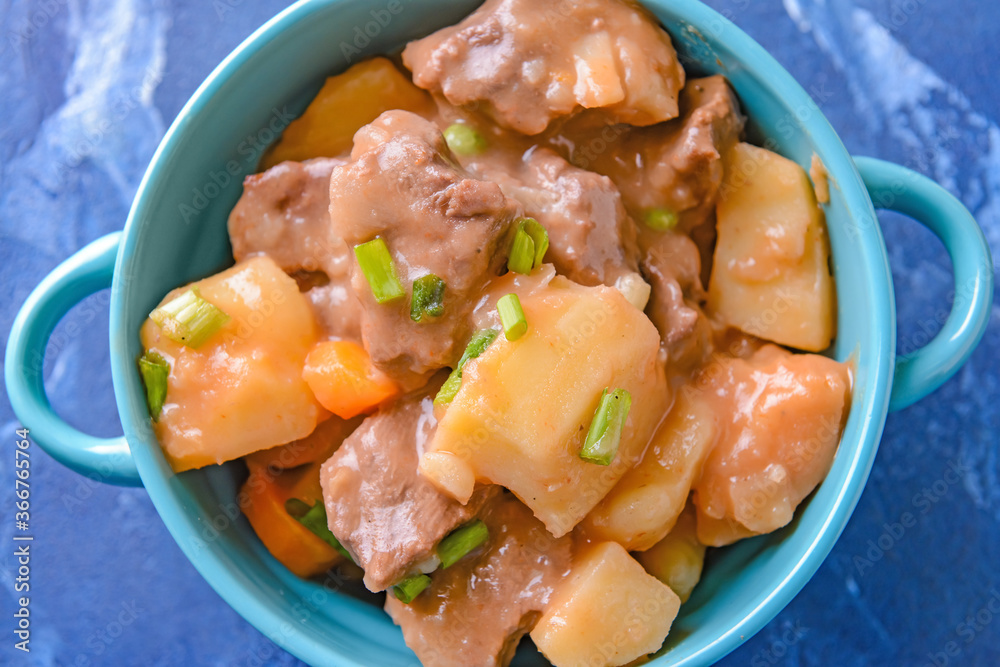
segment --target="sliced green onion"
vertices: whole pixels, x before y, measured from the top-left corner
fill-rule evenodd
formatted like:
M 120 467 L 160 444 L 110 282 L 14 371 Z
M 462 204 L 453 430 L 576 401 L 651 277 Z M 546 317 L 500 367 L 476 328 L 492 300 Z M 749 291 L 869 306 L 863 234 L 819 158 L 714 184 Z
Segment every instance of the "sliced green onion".
M 679 218 L 677 213 L 669 208 L 661 207 L 657 207 L 647 211 L 645 215 L 645 224 L 650 228 L 656 231 L 668 231 L 673 229 L 678 224 Z
M 476 520 L 453 531 L 439 543 L 436 550 L 440 565 L 440 569 L 446 569 L 487 541 L 490 532 L 482 520 Z M 405 604 L 410 603 L 431 584 L 431 578 L 425 574 L 416 574 L 401 581 L 392 587 L 394 596 Z
M 450 403 L 458 392 L 461 386 L 461 380 L 462 376 L 461 369 L 455 368 L 450 374 L 439 391 L 434 400 L 434 405 L 444 405 Z
M 519 221 L 508 260 L 508 270 L 526 275 L 530 274 L 531 270 L 542 263 L 549 246 L 549 238 L 546 230 L 535 218 L 524 218 Z
M 525 316 L 518 297 L 515 293 L 511 293 L 500 298 L 497 303 L 497 308 L 507 341 L 515 341 L 522 337 L 527 331 L 527 324 Z
M 410 316 L 413 321 L 419 322 L 423 320 L 425 316 L 434 317 L 440 317 L 444 312 L 444 306 L 443 302 L 446 286 L 443 280 L 434 274 L 429 274 L 419 278 L 413 282 Z
M 450 403 L 458 392 L 461 386 L 463 368 L 468 361 L 481 355 L 496 338 L 499 333 L 493 329 L 484 329 L 475 333 L 469 343 L 460 360 L 439 391 L 434 400 L 435 405 L 442 405 Z
M 291 498 L 285 502 L 286 511 L 310 531 L 322 539 L 349 560 L 353 560 L 350 554 L 329 529 L 325 507 L 321 501 L 316 502 L 311 508 L 304 502 L 296 498 Z
M 377 302 L 381 304 L 404 296 L 405 292 L 397 276 L 396 270 L 387 246 L 383 238 L 378 237 L 370 241 L 354 246 L 354 254 Z
M 203 298 L 196 286 L 192 287 L 166 304 L 155 309 L 149 316 L 162 330 L 168 338 L 193 349 L 198 348 L 229 321 L 229 316 L 220 309 Z
M 623 389 L 617 389 L 609 394 L 607 388 L 605 388 L 589 429 L 585 442 L 579 454 L 584 461 L 600 465 L 609 465 L 613 460 L 618 450 L 622 431 L 631 405 L 631 397 L 629 392 Z
M 521 226 L 531 238 L 534 244 L 534 253 L 533 266 L 536 267 L 542 264 L 545 255 L 549 246 L 549 239 L 547 231 L 538 221 L 533 218 L 526 218 L 521 221 Z
M 155 351 L 147 350 L 138 361 L 140 373 L 145 388 L 148 410 L 153 420 L 157 421 L 162 409 L 167 391 L 167 382 L 170 369 L 169 365 L 161 355 Z
M 443 134 L 447 144 L 450 150 L 457 155 L 466 156 L 478 155 L 485 151 L 487 147 L 487 143 L 484 137 L 475 129 L 467 124 L 459 123 L 455 123 L 446 128 Z
M 448 568 L 476 548 L 483 544 L 489 538 L 489 530 L 482 520 L 476 520 L 453 531 L 440 542 L 437 547 L 437 554 L 441 562 L 441 569 Z
M 431 578 L 424 574 L 419 574 L 410 577 L 393 586 L 392 590 L 395 597 L 405 604 L 409 604 L 422 592 L 431 584 Z
M 490 346 L 499 334 L 495 329 L 483 329 L 475 333 L 470 340 L 468 345 L 459 362 L 458 367 L 461 368 L 470 360 L 478 357 Z
M 508 269 L 513 272 L 529 275 L 534 265 L 535 251 L 534 241 L 523 226 L 518 226 L 513 242 L 508 261 Z

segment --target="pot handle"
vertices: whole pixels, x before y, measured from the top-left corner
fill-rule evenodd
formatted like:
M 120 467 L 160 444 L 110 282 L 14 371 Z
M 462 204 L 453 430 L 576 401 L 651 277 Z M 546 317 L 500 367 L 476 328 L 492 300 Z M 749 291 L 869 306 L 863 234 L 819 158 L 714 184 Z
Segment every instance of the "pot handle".
M 100 438 L 82 433 L 69 425 L 52 409 L 45 391 L 43 379 L 44 352 L 53 329 L 62 317 L 75 305 L 90 294 L 111 286 L 121 233 L 116 232 L 97 239 L 57 266 L 31 293 L 14 320 L 5 355 L 5 383 L 11 405 L 21 422 L 29 429 L 32 439 L 54 458 L 64 465 L 95 480 L 126 486 L 142 486 L 141 480 L 124 437 Z
M 911 353 L 897 357 L 889 408 L 894 411 L 907 407 L 934 391 L 953 375 L 969 357 L 984 333 L 988 323 L 991 309 L 994 277 L 992 258 L 985 236 L 974 218 L 962 203 L 937 183 L 918 173 L 898 165 L 869 157 L 855 157 L 855 162 L 875 207 L 895 211 L 910 217 L 929 228 L 943 243 L 952 261 L 955 287 L 955 295 L 951 310 L 942 328 L 930 342 Z

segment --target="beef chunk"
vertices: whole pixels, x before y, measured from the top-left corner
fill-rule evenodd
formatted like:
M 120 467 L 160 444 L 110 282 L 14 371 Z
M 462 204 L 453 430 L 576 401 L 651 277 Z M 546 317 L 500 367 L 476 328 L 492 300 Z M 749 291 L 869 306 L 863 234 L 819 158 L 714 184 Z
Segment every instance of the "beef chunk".
M 678 116 L 678 92 L 684 83 L 684 73 L 670 39 L 650 15 L 636 5 L 619 0 L 490 0 L 460 23 L 409 44 L 402 54 L 405 65 L 413 71 L 416 85 L 443 94 L 452 105 L 473 105 L 484 110 L 503 126 L 531 136 L 545 130 L 553 120 L 588 108 L 597 122 L 648 125 Z
M 675 232 L 665 232 L 658 235 L 648 248 L 642 269 L 652 287 L 650 302 L 645 310 L 661 335 L 661 339 L 669 349 L 694 333 L 700 318 L 704 317 L 697 304 L 704 299 L 704 291 L 700 278 L 700 260 L 698 248 L 686 235 Z
M 244 192 L 231 213 L 228 224 L 234 256 L 238 262 L 249 256 L 267 254 L 288 274 L 298 271 L 323 271 L 331 280 L 348 275 L 349 250 L 336 234 L 329 221 L 329 181 L 333 169 L 345 161 L 333 158 L 320 158 L 303 162 L 283 162 L 262 173 L 247 176 L 244 181 Z
M 613 286 L 618 278 L 638 271 L 634 223 L 627 215 L 618 190 L 609 178 L 574 166 L 548 147 L 524 151 L 503 145 L 493 147 L 482 155 L 464 159 L 471 172 L 500 184 L 506 194 L 522 203 L 526 214 L 535 218 L 545 226 L 549 234 L 550 246 L 545 261 L 553 263 L 559 273 L 581 284 L 591 286 L 601 284 Z
M 686 232 L 703 223 L 713 211 L 723 172 L 722 157 L 739 139 L 744 123 L 737 101 L 724 78 L 718 75 L 689 81 L 680 95 L 681 118 L 648 128 L 613 128 L 614 140 L 595 144 L 604 151 L 596 150 L 593 138 L 577 138 L 578 150 L 573 153 L 573 162 L 609 176 L 616 184 L 631 215 L 641 221 L 650 209 L 665 207 L 681 214 L 680 229 Z
M 330 529 L 365 571 L 364 584 L 374 592 L 383 590 L 401 580 L 434 555 L 436 544 L 455 528 L 475 517 L 487 499 L 499 492 L 498 487 L 481 487 L 464 506 L 440 492 L 418 472 L 418 451 L 431 437 L 436 427 L 432 401 L 441 382 L 432 382 L 425 390 L 407 396 L 365 420 L 322 467 L 321 480 Z
M 348 281 L 348 280 L 313 286 L 304 293 L 312 307 L 318 322 L 328 337 L 361 341 L 361 304 Z
M 484 554 L 467 556 L 448 569 L 433 572 L 431 585 L 408 605 L 389 595 L 386 601 L 386 610 L 403 631 L 406 643 L 417 655 L 424 667 L 501 667 L 510 663 L 519 640 L 532 628 L 547 605 L 557 583 L 568 573 L 572 552 L 571 537 L 554 538 L 526 507 L 509 493 L 504 493 L 488 504 L 482 515 L 490 534 Z
M 497 184 L 474 179 L 458 166 L 434 124 L 406 111 L 389 111 L 357 132 L 350 162 L 333 169 L 330 186 L 330 213 L 334 230 L 350 247 L 381 237 L 387 244 L 404 289 L 409 295 L 413 280 L 431 272 L 446 282 L 443 316 L 418 323 L 411 320 L 409 297 L 378 304 L 356 261 L 351 261 L 351 284 L 362 305 L 361 328 L 364 343 L 375 363 L 408 386 L 419 386 L 431 371 L 453 364 L 461 356 L 470 334 L 469 314 L 488 278 L 499 274 L 506 261 L 512 223 L 522 215 L 519 204 L 505 196 Z

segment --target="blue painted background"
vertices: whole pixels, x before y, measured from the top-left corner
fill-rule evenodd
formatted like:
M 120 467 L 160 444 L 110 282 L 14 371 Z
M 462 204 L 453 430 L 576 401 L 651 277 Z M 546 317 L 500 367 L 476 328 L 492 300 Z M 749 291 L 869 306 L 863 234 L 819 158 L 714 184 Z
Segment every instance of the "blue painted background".
M 145 166 L 165 129 L 199 83 L 234 46 L 283 6 L 283 2 L 231 0 L 17 0 L 0 4 L 0 333 L 5 341 L 16 309 L 45 274 L 82 245 L 121 226 Z M 1000 616 L 989 609 L 1000 609 L 1000 436 L 1000 308 L 994 305 L 990 328 L 970 363 L 938 392 L 908 410 L 890 416 L 872 477 L 845 534 L 813 580 L 780 616 L 723 663 L 727 665 L 1000 665 Z M 1000 248 L 1000 92 L 1000 14 L 989 0 L 713 0 L 709 3 L 732 19 L 770 50 L 815 97 L 851 151 L 902 162 L 942 182 L 974 211 L 994 249 Z M 33 449 L 32 653 L 27 657 L 13 649 L 12 525 L 14 416 L 6 399 L 0 402 L 0 580 L 0 663 L 39 665 L 225 665 L 296 664 L 222 602 L 175 547 L 144 492 L 91 484 Z M 94 296 L 71 312 L 57 330 L 46 357 L 46 384 L 53 403 L 71 423 L 98 436 L 120 434 L 110 383 L 106 292 Z M 899 350 L 910 351 L 938 328 L 952 289 L 949 262 L 937 240 L 910 221 L 883 215 L 899 309 Z M 911 527 L 896 526 L 908 512 L 916 518 Z M 67 335 L 70 322 L 85 332 Z

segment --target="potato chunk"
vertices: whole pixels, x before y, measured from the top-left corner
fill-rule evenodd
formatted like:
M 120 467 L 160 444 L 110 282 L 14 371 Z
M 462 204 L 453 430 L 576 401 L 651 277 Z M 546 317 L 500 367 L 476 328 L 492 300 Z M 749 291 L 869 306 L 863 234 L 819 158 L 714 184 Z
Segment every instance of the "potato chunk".
M 590 536 L 618 542 L 631 551 L 640 551 L 650 548 L 670 532 L 685 506 L 691 487 L 719 433 L 716 415 L 711 405 L 698 392 L 686 387 L 678 391 L 678 399 L 666 420 L 661 424 L 641 461 L 628 471 L 602 502 L 588 515 L 583 524 Z
M 154 427 L 161 446 L 173 469 L 178 472 L 224 461 L 303 438 L 313 432 L 323 411 L 301 376 L 305 356 L 316 338 L 316 327 L 310 307 L 296 285 L 269 257 L 254 257 L 220 273 L 195 283 L 202 297 L 231 316 L 229 322 L 196 350 L 167 339 L 157 324 L 147 318 L 140 332 L 143 347 L 159 352 L 170 365 L 166 402 Z M 164 304 L 189 287 L 184 287 L 167 294 Z
M 823 480 L 833 461 L 849 405 L 850 377 L 848 366 L 819 355 L 790 353 L 773 345 L 764 346 L 747 359 L 721 360 L 712 372 L 701 376 L 702 393 L 713 401 L 721 426 L 720 437 L 706 460 L 699 480 L 694 484 L 692 497 L 698 511 L 698 539 L 708 546 L 724 546 L 744 537 L 771 532 L 789 523 L 798 504 Z
M 717 208 L 718 239 L 709 287 L 708 309 L 726 323 L 758 337 L 803 350 L 820 351 L 828 347 L 834 335 L 835 309 L 834 285 L 828 268 L 829 248 L 822 212 L 816 202 L 812 186 L 804 170 L 793 162 L 772 152 L 741 142 L 726 156 L 725 175 Z
M 668 403 L 668 391 L 661 366 L 657 363 L 658 335 L 654 326 L 613 287 L 583 287 L 558 276 L 547 286 L 522 295 L 521 302 L 528 324 L 528 333 L 513 343 L 500 336 L 481 356 L 465 365 L 461 388 L 441 420 L 428 452 L 447 452 L 469 465 L 478 481 L 499 484 L 513 491 L 557 537 L 567 533 L 590 511 L 641 456 Z M 632 402 L 615 460 L 608 467 L 585 462 L 578 455 L 604 388 L 629 390 Z M 441 467 L 421 465 L 422 472 L 434 481 Z M 448 493 L 447 479 L 434 482 Z
M 659 649 L 667 635 L 680 607 L 680 599 L 670 588 L 649 574 L 617 543 L 605 542 L 591 547 L 576 557 L 569 577 L 556 591 L 550 604 L 530 634 L 537 647 L 556 667 L 607 667 L 623 665 Z
M 701 576 L 707 547 L 698 540 L 696 526 L 696 513 L 693 505 L 688 504 L 667 536 L 647 551 L 636 554 L 636 558 L 648 572 L 667 585 L 678 595 L 682 603 L 686 602 Z
M 261 172 L 285 160 L 300 161 L 318 157 L 337 157 L 350 152 L 356 130 L 376 119 L 385 110 L 400 109 L 426 115 L 433 110 L 433 104 L 428 94 L 418 88 L 385 57 L 377 57 L 356 64 L 341 74 L 329 78 L 300 117 L 290 123 L 279 140 L 265 155 L 260 165 Z

